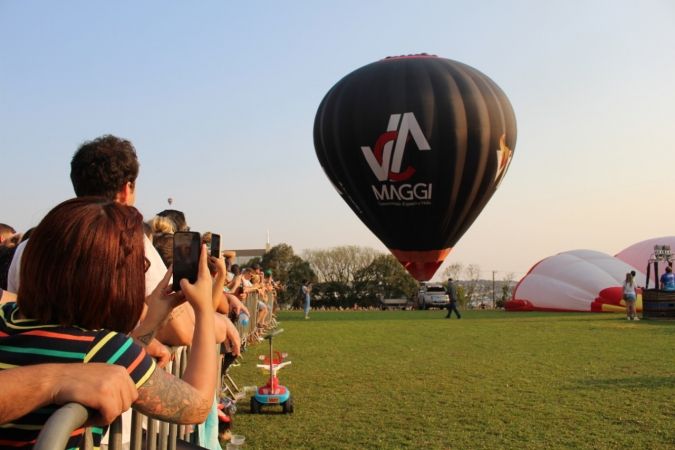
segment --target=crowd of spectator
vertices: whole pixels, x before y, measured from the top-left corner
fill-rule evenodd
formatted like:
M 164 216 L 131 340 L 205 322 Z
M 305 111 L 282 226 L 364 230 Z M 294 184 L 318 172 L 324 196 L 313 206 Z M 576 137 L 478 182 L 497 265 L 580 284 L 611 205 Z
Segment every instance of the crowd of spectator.
M 258 263 L 246 268 L 235 264 L 233 251 L 220 252 L 218 257 L 208 255 L 212 233 L 203 233 L 198 277 L 194 284 L 183 278 L 180 291 L 171 290 L 174 233 L 190 230 L 184 213 L 169 208 L 145 220 L 134 207 L 139 163 L 132 142 L 108 134 L 79 146 L 71 161 L 71 179 L 76 197 L 59 203 L 31 230 L 19 230 L 0 222 L 0 380 L 5 388 L 0 397 L 0 441 L 15 448 L 31 447 L 47 417 L 60 405 L 74 400 L 98 412 L 92 423 L 106 424 L 131 407 L 151 417 L 180 424 L 199 424 L 216 411 L 218 374 L 216 347 L 221 349 L 228 364 L 236 360 L 245 346 L 260 339 L 267 330 L 274 303 L 261 300 L 246 306 L 247 297 L 273 298 L 277 286 L 270 271 L 263 271 Z M 189 362 L 181 379 L 160 370 L 172 359 L 171 347 L 190 346 Z M 68 447 L 78 446 L 83 434 L 80 430 L 72 435 Z M 244 336 L 240 321 L 253 319 Z M 100 434 L 93 437 L 98 446 Z

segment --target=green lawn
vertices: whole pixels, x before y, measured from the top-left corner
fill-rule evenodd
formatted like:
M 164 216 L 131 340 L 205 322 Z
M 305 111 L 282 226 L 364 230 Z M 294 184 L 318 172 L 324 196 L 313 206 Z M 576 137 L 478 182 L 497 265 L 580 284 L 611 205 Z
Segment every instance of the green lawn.
M 290 388 L 295 400 L 295 414 L 283 415 L 278 407 L 260 415 L 250 415 L 248 401 L 240 402 L 233 430 L 246 436 L 246 448 L 275 449 L 451 448 L 520 449 L 577 448 L 605 449 L 626 448 L 675 449 L 675 322 L 652 321 L 628 322 L 621 314 L 513 313 L 486 311 L 465 311 L 462 320 L 445 320 L 443 311 L 393 311 L 389 312 L 312 312 L 310 320 L 303 320 L 302 313 L 289 312 L 279 314 L 285 332 L 275 338 L 275 349 L 288 352 L 292 365 L 280 371 L 280 382 Z M 257 356 L 268 349 L 266 341 L 247 350 L 243 364 L 230 372 L 241 385 L 264 384 L 266 378 L 255 367 Z

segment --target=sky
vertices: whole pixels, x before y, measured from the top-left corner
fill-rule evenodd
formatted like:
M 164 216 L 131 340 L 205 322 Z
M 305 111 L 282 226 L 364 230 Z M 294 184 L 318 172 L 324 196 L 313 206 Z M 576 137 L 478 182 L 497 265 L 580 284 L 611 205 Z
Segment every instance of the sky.
M 591 249 L 613 254 L 641 240 L 674 234 L 675 198 L 672 192 L 675 142 L 675 3 L 669 0 L 544 2 L 538 1 L 289 1 L 284 2 L 182 1 L 0 1 L 0 155 L 3 166 L 0 221 L 22 230 L 35 225 L 53 206 L 74 195 L 69 177 L 69 161 L 80 143 L 108 133 L 131 139 L 141 162 L 136 205 L 147 219 L 170 205 L 185 212 L 192 230 L 221 232 L 224 248 L 263 248 L 269 230 L 270 244 L 288 243 L 297 251 L 347 245 L 367 246 L 386 253 L 386 248 L 359 220 L 331 186 L 315 156 L 312 130 L 317 107 L 329 88 L 351 71 L 387 56 L 426 52 L 466 63 L 491 77 L 510 98 L 518 122 L 518 138 L 511 167 L 497 192 L 445 262 L 479 265 L 483 278 L 524 275 L 540 259 L 566 250 Z

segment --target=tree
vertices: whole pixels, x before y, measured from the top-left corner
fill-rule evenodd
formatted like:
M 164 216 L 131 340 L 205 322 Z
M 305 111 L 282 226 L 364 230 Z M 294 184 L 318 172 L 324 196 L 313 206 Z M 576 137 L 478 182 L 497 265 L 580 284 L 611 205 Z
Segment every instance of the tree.
M 315 283 L 317 279 L 316 275 L 311 268 L 308 262 L 301 259 L 297 255 L 295 261 L 288 273 L 288 279 L 285 292 L 284 291 L 283 301 L 292 303 L 296 307 L 302 307 L 303 300 L 300 295 L 300 291 L 303 281 L 308 281 Z
M 247 267 L 251 267 L 256 264 L 258 264 L 262 266 L 262 258 L 258 256 L 256 256 L 247 261 L 246 265 Z
M 369 265 L 379 253 L 370 248 L 354 246 L 342 246 L 329 249 L 311 250 L 307 250 L 304 254 L 305 259 L 309 262 L 311 267 L 318 276 L 319 281 L 324 282 L 336 282 L 348 284 L 353 283 L 356 272 Z
M 462 263 L 457 262 L 450 265 L 443 271 L 446 282 L 448 278 L 452 278 L 454 280 L 458 280 L 460 277 L 464 269 L 464 267 Z
M 465 307 L 467 303 L 470 304 L 472 303 L 474 294 L 480 278 L 480 266 L 476 264 L 470 264 L 466 267 L 465 272 L 464 289 L 465 293 L 464 304 L 461 305 Z
M 395 258 L 391 254 L 378 256 L 367 266 L 356 272 L 354 278 L 354 290 L 361 303 L 365 305 L 376 305 L 380 298 L 399 298 L 404 297 L 410 299 L 417 290 L 418 284 Z
M 317 307 L 321 306 L 330 307 L 340 307 L 347 308 L 353 305 L 355 301 L 354 294 L 354 289 L 345 283 L 337 282 L 324 282 L 322 283 L 318 283 L 312 287 L 312 302 Z
M 457 286 L 457 301 L 460 306 L 464 307 L 467 303 L 466 291 L 464 286 L 458 283 Z
M 271 269 L 275 280 L 281 282 L 284 287 L 278 294 L 278 299 L 280 303 L 288 303 L 293 301 L 298 293 L 303 279 L 314 282 L 316 279 L 316 275 L 312 270 L 308 263 L 298 256 L 294 254 L 293 248 L 288 244 L 282 243 L 271 248 L 268 252 L 263 255 L 261 263 L 262 268 L 266 270 Z
M 501 290 L 501 296 L 497 303 L 497 307 L 503 308 L 506 302 L 511 298 L 512 294 L 512 289 L 513 283 L 515 276 L 513 273 L 509 272 L 504 276 L 503 283 Z

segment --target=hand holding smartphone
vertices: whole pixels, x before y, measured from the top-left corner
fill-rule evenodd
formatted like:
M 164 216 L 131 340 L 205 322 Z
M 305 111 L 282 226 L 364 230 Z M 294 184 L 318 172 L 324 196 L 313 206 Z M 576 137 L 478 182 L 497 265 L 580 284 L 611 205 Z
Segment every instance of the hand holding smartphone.
M 197 278 L 201 245 L 201 237 L 199 233 L 195 232 L 177 232 L 174 234 L 173 251 L 173 291 L 181 291 L 180 280 L 185 278 L 191 283 L 195 283 Z
M 217 258 L 221 257 L 220 256 L 220 235 L 218 234 L 212 233 L 211 237 L 211 241 L 209 251 L 210 249 L 210 256 Z

